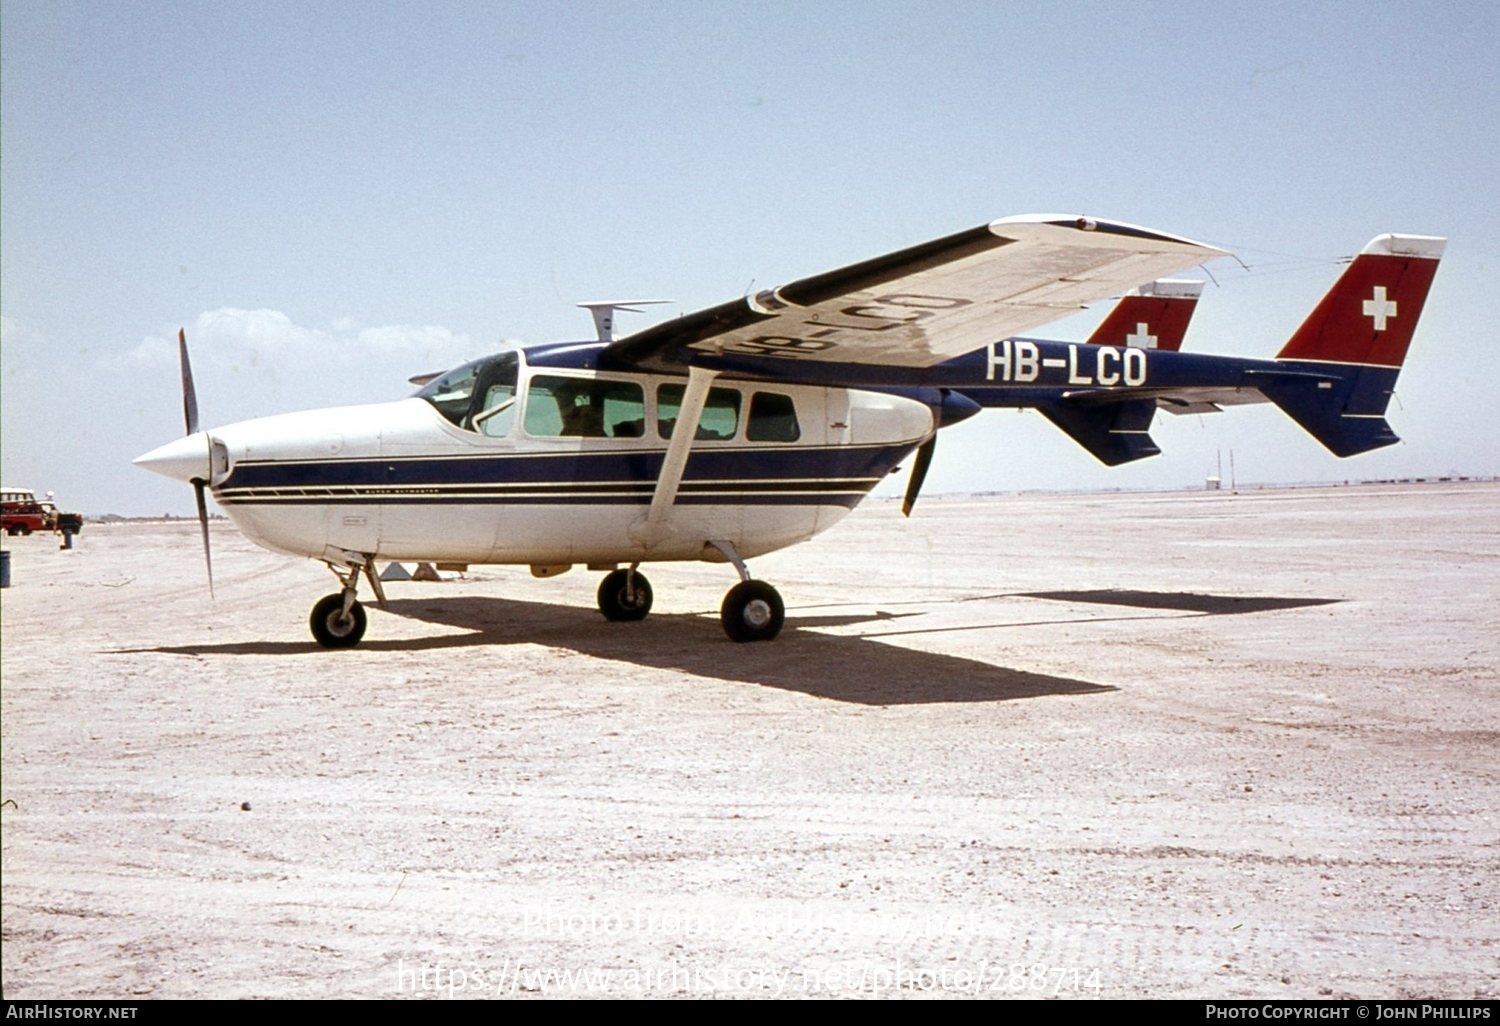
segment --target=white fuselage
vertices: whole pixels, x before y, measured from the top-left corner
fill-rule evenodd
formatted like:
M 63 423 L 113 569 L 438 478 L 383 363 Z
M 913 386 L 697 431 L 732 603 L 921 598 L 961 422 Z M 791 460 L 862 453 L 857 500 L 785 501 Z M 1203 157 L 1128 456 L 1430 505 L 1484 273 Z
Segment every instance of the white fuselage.
M 680 397 L 683 378 L 522 364 L 511 404 L 477 423 L 455 422 L 424 398 L 281 415 L 232 424 L 173 444 L 186 451 L 209 450 L 208 471 L 181 475 L 205 477 L 220 505 L 248 537 L 272 550 L 340 562 L 353 552 L 371 558 L 548 566 L 723 558 L 710 543 L 727 543 L 746 558 L 803 541 L 835 524 L 934 429 L 932 409 L 920 402 L 886 393 L 716 380 L 713 396 L 721 411 L 738 408 L 694 439 L 681 485 L 667 514 L 652 530 L 642 530 L 672 430 L 668 395 Z M 576 381 L 638 394 L 637 419 L 612 425 L 613 436 L 566 434 L 556 415 L 563 385 Z M 753 418 L 773 406 L 782 416 L 770 429 Z

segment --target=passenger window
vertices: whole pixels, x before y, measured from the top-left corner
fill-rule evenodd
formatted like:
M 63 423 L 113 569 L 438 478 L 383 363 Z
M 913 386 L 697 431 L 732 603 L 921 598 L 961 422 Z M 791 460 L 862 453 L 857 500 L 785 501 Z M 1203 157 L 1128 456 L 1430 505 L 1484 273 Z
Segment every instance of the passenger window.
M 527 434 L 544 437 L 641 437 L 644 433 L 644 392 L 640 386 L 630 382 L 545 376 L 532 378 L 528 391 L 525 421 Z
M 775 393 L 755 392 L 751 400 L 747 436 L 749 441 L 794 442 L 800 438 L 800 430 L 793 401 L 790 396 Z
M 710 388 L 696 435 L 696 440 L 726 440 L 734 438 L 738 429 L 741 396 L 737 390 L 726 388 Z M 658 388 L 657 398 L 658 414 L 658 432 L 660 437 L 669 439 L 675 427 L 685 393 L 685 385 L 663 385 Z

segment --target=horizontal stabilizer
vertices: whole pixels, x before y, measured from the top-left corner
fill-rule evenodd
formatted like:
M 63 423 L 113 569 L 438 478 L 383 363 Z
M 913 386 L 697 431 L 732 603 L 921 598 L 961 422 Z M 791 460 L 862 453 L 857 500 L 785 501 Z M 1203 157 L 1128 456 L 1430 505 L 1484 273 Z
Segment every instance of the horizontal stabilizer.
M 1065 400 L 1042 404 L 1038 409 L 1052 422 L 1106 465 L 1113 466 L 1156 455 L 1161 452 L 1148 433 L 1156 405 L 1155 399 L 1132 399 L 1111 403 L 1071 403 Z
M 1400 440 L 1383 416 L 1397 376 L 1397 368 L 1327 365 L 1329 376 L 1321 380 L 1303 375 L 1274 375 L 1259 390 L 1335 455 L 1346 457 L 1394 444 Z

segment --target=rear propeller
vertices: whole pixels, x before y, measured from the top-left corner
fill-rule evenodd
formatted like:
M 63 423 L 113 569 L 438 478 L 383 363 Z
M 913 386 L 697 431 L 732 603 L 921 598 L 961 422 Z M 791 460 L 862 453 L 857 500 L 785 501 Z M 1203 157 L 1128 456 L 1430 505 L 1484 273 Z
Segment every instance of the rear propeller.
M 917 449 L 902 506 L 903 515 L 909 517 L 923 484 L 933 457 L 937 435 L 934 428 L 934 434 Z
M 185 329 L 179 329 L 179 346 L 184 415 L 187 436 L 193 436 L 199 432 L 199 418 L 196 394 L 185 336 Z M 198 517 L 201 533 L 210 594 L 214 598 L 214 593 L 206 495 L 207 480 L 200 477 L 193 477 L 190 482 L 194 487 Z
M 902 514 L 909 517 L 922 488 L 935 451 L 937 433 L 942 428 L 954 425 L 979 412 L 982 408 L 978 403 L 959 392 L 944 388 L 938 390 L 938 401 L 933 407 L 933 432 L 916 451 L 911 473 L 902 506 Z

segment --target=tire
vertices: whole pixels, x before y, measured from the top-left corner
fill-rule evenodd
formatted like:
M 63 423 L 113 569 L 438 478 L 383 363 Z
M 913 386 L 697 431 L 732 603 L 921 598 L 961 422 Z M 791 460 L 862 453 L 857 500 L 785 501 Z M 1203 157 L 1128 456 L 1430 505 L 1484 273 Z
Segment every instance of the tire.
M 607 574 L 602 581 L 598 590 L 597 599 L 599 609 L 606 619 L 616 622 L 641 621 L 648 615 L 653 601 L 652 589 L 645 575 L 638 572 L 634 573 L 634 601 L 631 602 L 630 571 L 620 569 Z
M 721 622 L 726 633 L 731 640 L 739 643 L 772 640 L 780 631 L 784 621 L 784 604 L 777 590 L 763 581 L 743 581 L 728 592 L 721 607 Z
M 20 534 L 20 529 L 18 525 L 12 525 L 6 528 L 7 535 L 14 537 Z
M 21 524 L 17 526 L 16 531 L 20 536 L 29 536 L 32 532 L 32 528 L 27 524 Z
M 334 649 L 355 647 L 363 637 L 368 622 L 363 606 L 355 601 L 346 620 L 342 617 L 343 595 L 336 593 L 324 597 L 313 607 L 309 622 L 310 629 L 319 646 Z

